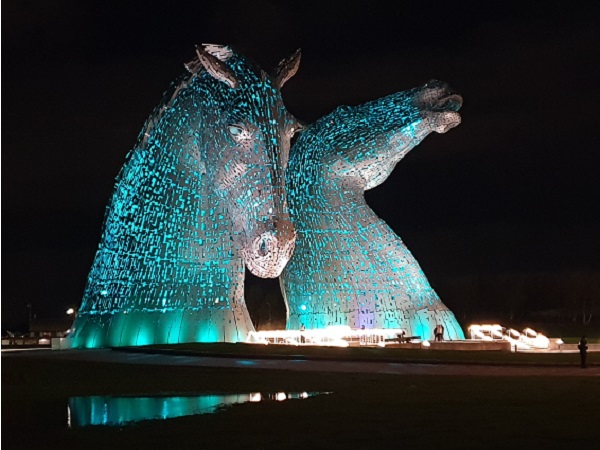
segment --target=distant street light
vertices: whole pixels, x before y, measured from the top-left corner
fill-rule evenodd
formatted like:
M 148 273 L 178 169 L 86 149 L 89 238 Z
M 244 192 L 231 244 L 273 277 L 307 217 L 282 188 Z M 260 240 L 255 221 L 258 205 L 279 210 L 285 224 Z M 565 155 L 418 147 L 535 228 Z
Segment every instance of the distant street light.
M 73 308 L 69 308 L 66 312 L 67 315 L 73 315 L 75 313 L 75 309 Z

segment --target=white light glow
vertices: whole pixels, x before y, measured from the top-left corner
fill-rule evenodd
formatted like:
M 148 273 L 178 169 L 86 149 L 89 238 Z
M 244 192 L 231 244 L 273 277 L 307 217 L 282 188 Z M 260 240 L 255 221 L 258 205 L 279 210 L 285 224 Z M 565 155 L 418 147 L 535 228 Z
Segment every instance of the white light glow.
M 534 339 L 537 335 L 536 331 L 530 328 L 525 328 L 523 331 L 523 333 L 527 335 L 529 337 L 533 337 Z
M 386 344 L 386 339 L 395 338 L 397 335 L 407 331 L 400 329 L 355 329 L 345 326 L 331 326 L 322 329 L 298 330 L 271 330 L 250 332 L 246 341 L 247 343 L 292 345 L 296 346 L 307 345 L 319 346 L 348 347 L 350 343 L 364 345 L 370 345 L 384 347 Z
M 549 348 L 549 339 L 542 334 L 530 328 L 525 328 L 522 333 L 514 329 L 507 329 L 503 333 L 504 327 L 497 324 L 491 325 L 472 325 L 468 327 L 471 339 L 488 341 L 499 340 L 504 340 L 511 343 L 511 348 L 518 350 L 545 349 Z

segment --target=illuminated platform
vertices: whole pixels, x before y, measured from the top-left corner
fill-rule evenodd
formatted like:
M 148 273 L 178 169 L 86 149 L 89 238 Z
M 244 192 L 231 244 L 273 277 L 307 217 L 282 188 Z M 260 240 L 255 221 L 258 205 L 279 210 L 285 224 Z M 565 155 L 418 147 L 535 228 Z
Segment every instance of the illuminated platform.
M 384 347 L 391 339 L 396 339 L 398 335 L 406 334 L 406 330 L 400 329 L 385 329 L 381 328 L 369 329 L 354 329 L 348 326 L 332 326 L 322 329 L 312 329 L 303 331 L 297 330 L 285 330 L 253 331 L 249 333 L 246 343 L 264 344 L 293 345 L 308 345 L 345 347 L 357 345 L 364 345 Z M 420 339 L 415 339 L 414 342 L 421 342 Z
M 471 325 L 468 329 L 471 339 L 475 340 L 492 342 L 493 341 L 508 341 L 512 349 L 521 351 L 525 350 L 542 349 L 550 349 L 550 340 L 545 336 L 530 328 L 526 328 L 521 332 L 511 328 L 507 328 L 497 324 L 491 325 Z M 562 344 L 562 340 L 556 340 L 556 344 Z

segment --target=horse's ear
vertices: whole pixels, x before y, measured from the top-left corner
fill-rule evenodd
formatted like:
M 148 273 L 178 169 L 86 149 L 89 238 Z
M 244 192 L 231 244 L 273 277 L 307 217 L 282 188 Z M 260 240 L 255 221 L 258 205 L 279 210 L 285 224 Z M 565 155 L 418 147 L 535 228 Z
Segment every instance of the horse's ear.
M 300 63 L 301 57 L 301 49 L 297 49 L 290 57 L 284 59 L 279 63 L 274 77 L 275 81 L 275 85 L 280 89 L 285 83 L 289 79 L 296 74 Z
M 226 83 L 232 88 L 236 88 L 239 83 L 233 71 L 220 59 L 212 54 L 203 47 L 205 46 L 196 46 L 196 55 L 197 53 L 199 63 L 208 71 L 208 73 L 218 80 Z M 198 65 L 193 62 L 187 64 L 186 67 L 193 72 L 199 69 Z

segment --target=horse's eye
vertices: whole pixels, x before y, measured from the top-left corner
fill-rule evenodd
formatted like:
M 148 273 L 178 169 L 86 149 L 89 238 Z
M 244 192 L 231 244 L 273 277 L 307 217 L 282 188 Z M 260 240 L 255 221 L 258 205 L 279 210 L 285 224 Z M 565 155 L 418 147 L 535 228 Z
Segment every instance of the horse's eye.
M 238 139 L 242 136 L 244 129 L 241 127 L 237 125 L 229 125 L 228 128 L 229 133 L 235 138 Z

